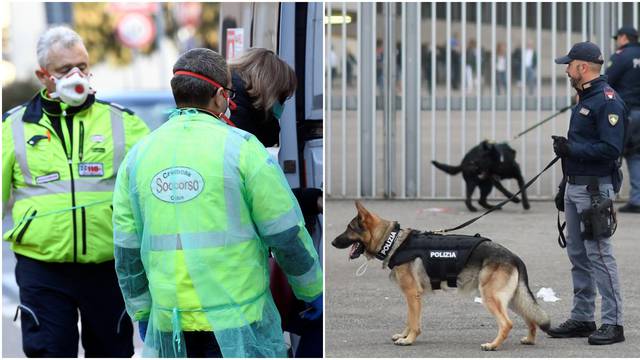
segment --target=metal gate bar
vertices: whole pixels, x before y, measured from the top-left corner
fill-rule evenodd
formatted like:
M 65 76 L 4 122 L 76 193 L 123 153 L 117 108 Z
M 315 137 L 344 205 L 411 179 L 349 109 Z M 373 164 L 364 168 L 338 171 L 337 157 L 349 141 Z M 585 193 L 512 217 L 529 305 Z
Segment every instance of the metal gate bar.
M 455 165 L 469 148 L 485 138 L 497 141 L 511 140 L 513 134 L 570 104 L 575 93 L 564 75 L 564 68 L 553 63 L 554 58 L 566 53 L 574 42 L 588 39 L 599 44 L 606 59 L 616 49 L 611 37 L 621 25 L 638 24 L 638 2 L 600 3 L 469 3 L 465 2 L 356 4 L 344 3 L 325 3 L 326 14 L 337 18 L 354 20 L 350 25 L 345 21 L 326 21 L 326 48 L 328 64 L 326 74 L 326 188 L 328 196 L 377 198 L 384 197 L 409 198 L 460 198 L 465 195 L 464 180 L 455 179 L 430 165 L 429 160 L 433 159 Z M 562 134 L 568 123 L 568 116 L 563 116 L 513 142 L 525 178 L 541 168 L 552 156 L 548 138 L 551 133 Z M 555 169 L 531 190 L 532 198 L 549 198 L 555 193 L 560 170 Z M 537 61 L 534 69 L 529 68 L 532 53 L 527 48 L 531 42 Z M 498 45 L 506 51 L 500 53 L 500 78 L 497 77 Z M 476 59 L 471 72 L 469 65 L 474 54 Z M 475 49 L 470 48 L 471 40 L 475 40 Z M 519 52 L 519 64 L 515 56 Z

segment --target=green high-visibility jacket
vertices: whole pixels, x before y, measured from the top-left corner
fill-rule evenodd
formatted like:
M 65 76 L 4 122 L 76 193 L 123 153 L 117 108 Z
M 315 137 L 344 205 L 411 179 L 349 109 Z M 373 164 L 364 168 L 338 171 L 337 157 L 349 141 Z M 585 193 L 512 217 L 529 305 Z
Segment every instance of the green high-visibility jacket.
M 113 104 L 97 101 L 92 94 L 84 104 L 78 107 L 69 107 L 65 104 L 48 98 L 43 90 L 25 104 L 13 109 L 3 116 L 2 145 L 2 188 L 3 210 L 12 192 L 15 202 L 12 213 L 15 226 L 4 233 L 3 238 L 11 243 L 12 250 L 27 257 L 47 262 L 99 263 L 113 259 L 113 240 L 111 203 L 116 172 L 127 151 L 142 137 L 150 132 L 146 124 L 129 110 Z M 59 117 L 63 138 L 59 137 L 50 119 Z M 71 123 L 72 134 L 68 130 L 67 121 Z
M 114 192 L 114 237 L 116 269 L 127 309 L 132 318 L 149 321 L 143 354 L 151 356 L 183 356 L 178 346 L 167 346 L 174 341 L 179 345 L 181 331 L 213 331 L 225 357 L 286 356 L 278 312 L 273 303 L 269 288 L 268 254 L 270 250 L 286 274 L 296 297 L 309 302 L 322 293 L 322 270 L 310 236 L 305 228 L 302 213 L 279 165 L 253 135 L 228 125 L 207 113 L 191 109 L 181 109 L 166 123 L 136 145 L 126 157 L 119 171 Z

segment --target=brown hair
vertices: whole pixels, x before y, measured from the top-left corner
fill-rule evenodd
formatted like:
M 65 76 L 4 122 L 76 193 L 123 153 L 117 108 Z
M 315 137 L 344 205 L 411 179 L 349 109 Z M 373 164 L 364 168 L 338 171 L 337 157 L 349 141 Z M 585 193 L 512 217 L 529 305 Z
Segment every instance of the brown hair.
M 273 51 L 263 48 L 250 48 L 240 57 L 229 62 L 229 67 L 231 71 L 237 73 L 244 83 L 247 92 L 249 96 L 255 99 L 252 105 L 257 109 L 268 110 L 278 101 L 282 102 L 293 95 L 295 91 L 297 83 L 297 79 L 294 70 L 285 62 L 276 55 Z

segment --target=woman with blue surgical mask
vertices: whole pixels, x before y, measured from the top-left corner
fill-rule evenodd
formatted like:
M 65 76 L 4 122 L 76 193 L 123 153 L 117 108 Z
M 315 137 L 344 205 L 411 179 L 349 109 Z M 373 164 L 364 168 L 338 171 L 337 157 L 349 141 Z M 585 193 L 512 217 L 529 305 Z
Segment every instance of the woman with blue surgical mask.
M 251 133 L 257 137 L 265 147 L 270 147 L 279 143 L 279 136 L 280 128 L 279 121 L 284 110 L 284 101 L 293 95 L 296 89 L 297 79 L 293 69 L 272 51 L 262 48 L 250 48 L 240 57 L 229 62 L 232 78 L 233 88 L 237 94 L 233 101 L 238 105 L 235 109 L 231 109 L 231 119 L 237 127 Z
M 283 113 L 285 100 L 293 95 L 296 89 L 297 79 L 294 70 L 273 52 L 263 48 L 250 48 L 239 58 L 228 62 L 232 77 L 233 88 L 236 93 L 234 101 L 238 107 L 231 109 L 231 119 L 237 127 L 253 134 L 267 148 L 279 143 L 280 126 L 279 121 Z M 301 336 L 294 357 L 322 357 L 322 339 L 323 329 L 321 316 L 309 316 L 310 305 L 300 301 L 295 301 L 287 306 L 279 306 L 284 330 Z M 301 208 L 307 228 L 312 234 L 318 216 L 322 211 L 322 190 L 313 188 L 297 188 L 292 190 Z M 275 299 L 293 299 L 291 291 L 284 280 L 277 275 L 279 271 L 275 266 L 271 272 L 272 292 Z M 321 296 L 314 301 L 316 306 L 323 301 Z

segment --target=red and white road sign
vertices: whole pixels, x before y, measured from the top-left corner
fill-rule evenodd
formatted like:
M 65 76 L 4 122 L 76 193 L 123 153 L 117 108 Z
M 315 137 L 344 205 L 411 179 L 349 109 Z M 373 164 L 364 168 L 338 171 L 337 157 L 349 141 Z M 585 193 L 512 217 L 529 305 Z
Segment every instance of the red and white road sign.
M 150 16 L 140 13 L 134 12 L 123 15 L 119 20 L 117 26 L 117 35 L 121 42 L 127 47 L 139 49 L 148 46 L 153 41 L 156 34 L 156 27 Z

